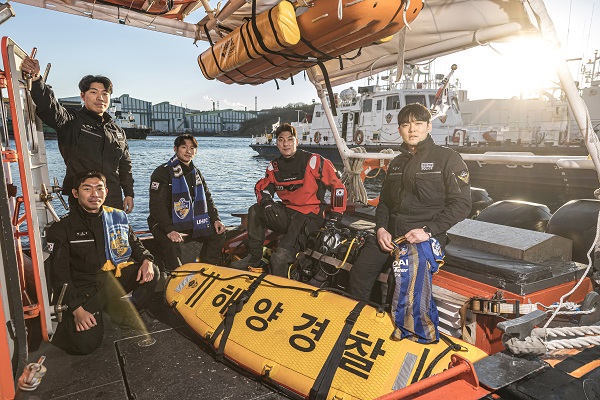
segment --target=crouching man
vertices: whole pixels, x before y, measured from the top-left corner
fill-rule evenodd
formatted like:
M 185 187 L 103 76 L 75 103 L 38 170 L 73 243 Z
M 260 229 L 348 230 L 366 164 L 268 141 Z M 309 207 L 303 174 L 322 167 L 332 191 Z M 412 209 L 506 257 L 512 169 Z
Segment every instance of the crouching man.
M 326 188 L 331 191 L 331 210 L 326 217 L 331 220 L 339 220 L 346 207 L 346 190 L 331 162 L 319 155 L 297 149 L 298 142 L 296 129 L 288 123 L 279 126 L 274 133 L 280 155 L 268 165 L 265 177 L 258 181 L 255 187 L 257 203 L 249 208 L 248 223 L 249 253 L 247 257 L 231 264 L 232 268 L 243 269 L 248 268 L 252 270 L 259 266 L 262 256 L 266 228 L 284 234 L 270 260 L 271 274 L 287 277 L 289 264 L 293 262 L 298 249 L 298 239 L 301 234 L 308 234 L 322 227 L 324 222 L 324 211 L 327 205 L 324 200 Z M 282 203 L 275 202 L 273 197 L 276 192 Z
M 51 226 L 48 232 L 48 241 L 51 254 L 48 260 L 51 280 L 56 298 L 66 282 L 64 302 L 68 307 L 64 314 L 64 321 L 58 326 L 57 336 L 65 335 L 68 343 L 68 351 L 88 355 L 101 345 L 104 332 L 102 312 L 106 311 L 114 322 L 136 328 L 141 327 L 141 316 L 157 284 L 159 272 L 153 262 L 153 257 L 143 246 L 128 223 L 126 212 L 103 205 L 107 195 L 106 179 L 104 175 L 95 171 L 79 173 L 74 181 L 72 192 L 78 203 L 68 216 Z M 123 296 L 132 291 L 131 300 Z

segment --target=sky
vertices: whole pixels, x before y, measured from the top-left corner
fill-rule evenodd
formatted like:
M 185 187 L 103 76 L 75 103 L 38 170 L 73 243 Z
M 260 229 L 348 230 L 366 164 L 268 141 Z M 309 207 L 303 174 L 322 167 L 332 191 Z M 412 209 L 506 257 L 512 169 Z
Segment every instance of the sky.
M 288 81 L 280 82 L 281 90 L 277 90 L 274 81 L 258 86 L 227 85 L 216 81 L 206 81 L 197 65 L 197 56 L 209 45 L 200 41 L 198 47 L 189 39 L 61 13 L 11 2 L 17 16 L 0 25 L 0 34 L 11 38 L 29 53 L 34 46 L 38 48 L 37 56 L 43 70 L 48 62 L 52 67 L 48 80 L 58 97 L 78 96 L 77 83 L 82 76 L 89 74 L 101 74 L 110 77 L 113 82 L 115 95 L 128 94 L 133 97 L 157 103 L 164 101 L 194 109 L 205 110 L 211 109 L 214 101 L 218 101 L 220 109 L 232 108 L 254 110 L 256 97 L 258 110 L 300 102 L 309 103 L 318 99 L 315 89 L 301 74 L 295 76 L 295 86 Z M 439 58 L 434 63 L 432 72 L 446 74 L 453 63 L 459 65 L 455 75 L 462 89 L 467 90 L 469 99 L 488 98 L 507 98 L 527 94 L 537 86 L 551 86 L 552 75 L 550 66 L 542 62 L 536 52 L 540 47 L 534 43 L 523 43 L 519 46 L 492 45 L 503 54 L 503 58 L 489 47 L 482 47 Z M 555 24 L 565 59 L 578 58 L 589 59 L 600 46 L 594 39 L 600 38 L 600 0 L 546 0 L 545 4 Z M 569 64 L 576 80 L 582 61 L 574 61 Z M 340 87 L 336 91 L 348 86 L 366 85 L 364 80 Z

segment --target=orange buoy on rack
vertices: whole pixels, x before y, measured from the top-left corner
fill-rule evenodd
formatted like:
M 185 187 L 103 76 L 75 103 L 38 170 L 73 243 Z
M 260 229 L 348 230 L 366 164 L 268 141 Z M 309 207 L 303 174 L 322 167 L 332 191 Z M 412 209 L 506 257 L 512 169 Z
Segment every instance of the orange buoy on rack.
M 290 2 L 283 1 L 270 10 L 256 16 L 255 21 L 249 21 L 225 36 L 198 57 L 198 61 L 203 73 L 207 79 L 217 79 L 225 83 L 260 84 L 272 79 L 285 79 L 305 69 L 316 65 L 317 61 L 325 61 L 377 42 L 383 42 L 415 19 L 423 7 L 423 0 L 412 0 L 407 4 L 403 1 L 398 2 L 373 0 L 364 0 L 356 2 L 348 2 L 338 13 L 338 1 L 320 1 L 312 2 L 308 10 L 296 17 L 296 11 Z M 294 39 L 297 29 L 301 39 L 294 44 Z

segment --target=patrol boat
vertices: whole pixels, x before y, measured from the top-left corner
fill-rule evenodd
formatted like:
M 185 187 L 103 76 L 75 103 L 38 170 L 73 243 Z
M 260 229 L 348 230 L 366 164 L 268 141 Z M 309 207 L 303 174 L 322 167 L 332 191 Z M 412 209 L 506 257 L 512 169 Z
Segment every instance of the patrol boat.
M 327 393 L 329 381 L 350 368 L 359 379 L 379 379 L 379 374 L 368 376 L 387 350 L 380 340 L 367 340 L 362 331 L 349 330 L 354 342 L 341 342 L 334 355 L 322 365 L 302 364 L 306 370 L 324 371 L 314 392 L 304 395 L 284 382 L 282 365 L 269 359 L 257 367 L 245 362 L 244 354 L 232 355 L 234 340 L 228 345 L 221 329 L 208 329 L 202 337 L 197 334 L 202 324 L 181 319 L 169 312 L 148 325 L 148 333 L 136 334 L 124 333 L 108 324 L 104 344 L 92 356 L 70 356 L 47 344 L 65 311 L 59 296 L 51 303 L 45 278 L 43 232 L 53 215 L 49 202 L 57 188 L 49 182 L 43 138 L 33 118 L 33 106 L 27 92 L 27 79 L 18 68 L 26 53 L 7 37 L 2 40 L 4 68 L 3 80 L 18 121 L 14 150 L 4 147 L 3 172 L 8 184 L 13 184 L 7 162 L 18 163 L 23 195 L 18 198 L 9 195 L 7 184 L 0 185 L 0 213 L 3 226 L 0 244 L 2 250 L 0 322 L 6 327 L 0 330 L 0 393 L 3 399 L 23 396 L 33 389 L 38 397 L 187 398 L 278 398 L 273 389 L 290 398 L 364 398 L 358 385 L 330 387 L 337 392 Z M 586 337 L 573 342 L 552 343 L 548 338 L 568 334 L 564 331 L 531 332 L 531 328 L 544 323 L 549 313 L 540 309 L 497 327 L 498 320 L 514 317 L 544 305 L 548 307 L 571 290 L 570 299 L 579 303 L 578 322 L 592 325 L 597 319 L 598 299 L 584 265 L 571 263 L 569 241 L 556 235 L 537 235 L 528 249 L 520 248 L 526 233 L 490 224 L 491 238 L 516 238 L 509 246 L 502 242 L 463 258 L 459 254 L 477 238 L 485 243 L 481 230 L 465 224 L 452 233 L 466 239 L 447 265 L 459 270 L 461 260 L 486 260 L 481 255 L 496 254 L 490 265 L 465 265 L 461 275 L 447 270 L 434 285 L 443 289 L 435 296 L 445 302 L 446 330 L 460 331 L 463 339 L 494 355 L 470 360 L 460 357 L 464 346 L 456 339 L 449 339 L 443 357 L 450 355 L 451 368 L 430 376 L 438 363 L 427 346 L 406 352 L 395 380 L 386 385 L 382 398 L 438 398 L 451 392 L 459 399 L 480 398 L 491 394 L 524 398 L 593 397 L 600 370 L 597 366 L 598 346 L 594 346 L 593 327 L 579 329 Z M 403 42 L 407 61 L 477 45 L 481 42 L 538 30 L 534 24 L 541 20 L 542 34 L 551 24 L 541 1 L 507 1 L 500 8 L 494 0 L 482 0 L 451 3 L 433 0 L 427 2 L 427 10 L 416 17 L 406 41 L 366 39 L 368 43 L 379 42 L 375 49 L 391 53 Z M 276 302 L 269 297 L 252 297 L 252 307 L 243 307 L 241 313 L 256 311 L 255 320 L 236 312 L 230 301 L 233 293 L 242 294 L 239 300 L 250 299 L 248 290 L 259 290 L 256 276 L 248 273 L 243 283 L 222 288 L 209 300 L 212 319 L 227 321 L 228 336 L 235 340 L 237 323 L 262 329 L 262 320 L 277 325 Z M 190 294 L 182 298 L 169 298 L 172 307 L 202 302 L 209 279 L 219 279 L 220 267 L 193 265 L 181 269 L 166 286 L 170 294 Z M 185 4 L 166 4 L 165 17 L 145 14 L 154 6 L 135 2 L 128 7 L 145 13 L 130 12 L 125 19 L 114 20 L 124 24 L 150 20 L 156 30 L 194 35 L 197 26 L 166 17 L 178 11 L 185 15 Z M 251 12 L 243 1 L 232 1 L 217 12 L 204 3 L 209 15 L 201 22 L 210 33 L 219 20 L 219 32 L 229 21 L 233 27 L 280 2 L 254 1 Z M 325 105 L 324 71 L 333 85 L 376 69 L 360 67 L 360 55 L 340 72 L 338 58 L 325 62 L 325 70 L 308 70 Z M 76 1 L 69 5 L 38 3 L 43 6 L 73 12 L 112 19 L 110 3 L 94 4 Z M 287 342 L 312 348 L 312 342 L 331 341 L 331 335 L 320 332 L 325 323 L 318 317 L 315 323 L 298 325 L 297 335 L 308 336 L 313 341 L 289 336 Z M 540 352 L 569 346 L 581 349 L 563 354 L 521 358 L 502 352 L 502 332 L 508 335 L 506 342 L 514 352 L 535 351 Z M 493 275 L 480 273 L 505 264 L 519 253 L 526 255 L 519 263 L 521 269 Z M 344 163 L 350 171 L 348 156 L 359 158 L 364 155 L 348 154 L 333 124 L 332 129 Z M 223 360 L 236 361 L 231 369 L 215 362 L 211 356 L 224 342 Z M 404 22 L 415 5 L 420 12 L 421 2 L 404 2 L 398 12 Z M 537 243 L 543 238 L 546 249 L 561 260 L 540 260 Z M 339 18 L 343 18 L 344 10 L 361 3 L 373 9 L 374 4 L 366 1 L 342 4 Z M 22 254 L 21 237 L 28 236 L 30 261 Z M 366 47 L 361 54 L 370 66 L 374 56 Z M 434 44 L 428 38 L 431 26 L 439 30 Z M 574 106 L 580 127 L 586 126 L 579 107 Z M 260 337 L 263 347 L 273 347 L 269 335 Z M 370 317 L 377 321 L 383 311 L 370 308 Z M 284 278 L 271 280 L 271 287 L 286 285 Z M 245 377 L 260 368 L 258 381 Z M 355 319 L 350 317 L 338 320 L 345 326 Z M 470 310 L 476 321 L 464 319 Z M 163 310 L 161 297 L 154 311 Z M 537 18 L 529 20 L 527 12 L 534 12 Z M 531 333 L 535 339 L 519 342 Z M 464 25 L 465 16 L 469 16 L 470 28 Z M 302 1 L 295 13 L 302 15 Z M 600 162 L 592 152 L 592 164 Z M 462 32 L 453 25 L 460 20 Z M 331 122 L 330 109 L 323 109 Z M 231 237 L 230 246 L 240 237 Z M 571 103 L 577 104 L 571 90 Z
M 515 99 L 466 101 L 467 91 L 456 89 L 451 82 L 454 69 L 445 76 L 440 73 L 433 78 L 426 67 L 404 65 L 402 79 L 395 83 L 398 72 L 394 69 L 386 72 L 384 86 L 379 84 L 346 89 L 334 96 L 337 115 L 334 120 L 343 142 L 350 148 L 363 148 L 368 152 L 397 151 L 402 139 L 397 129 L 396 116 L 400 108 L 407 104 L 417 102 L 431 109 L 433 115 L 431 136 L 436 143 L 450 147 L 459 153 L 477 158 L 478 155 L 504 156 L 508 158 L 514 153 L 526 156 L 545 156 L 547 163 L 513 164 L 508 160 L 504 163 L 490 163 L 465 157 L 474 185 L 487 189 L 493 197 L 514 198 L 556 204 L 554 208 L 570 199 L 593 198 L 593 192 L 599 185 L 597 174 L 592 170 L 559 169 L 555 162 L 563 158 L 585 160 L 588 152 L 568 110 L 568 103 L 548 93 L 541 99 L 519 100 Z M 341 166 L 341 158 L 322 104 L 315 105 L 310 123 L 293 122 L 298 131 L 299 147 L 320 154 Z M 279 155 L 275 142 L 263 135 L 254 137 L 250 147 L 263 157 L 273 159 Z
M 148 126 L 137 123 L 133 114 L 130 112 L 126 115 L 123 114 L 121 101 L 118 99 L 113 99 L 111 106 L 107 112 L 110 114 L 114 121 L 125 133 L 127 139 L 146 139 L 151 130 Z

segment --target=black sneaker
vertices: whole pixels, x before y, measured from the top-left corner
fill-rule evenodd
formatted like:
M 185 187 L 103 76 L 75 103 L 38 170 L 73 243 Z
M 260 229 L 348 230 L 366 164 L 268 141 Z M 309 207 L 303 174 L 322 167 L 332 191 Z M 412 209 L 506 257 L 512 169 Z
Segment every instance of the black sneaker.
M 254 267 L 259 265 L 260 260 L 253 260 L 251 255 L 249 253 L 247 256 L 239 260 L 235 261 L 230 264 L 230 268 L 241 270 L 247 270 L 249 266 L 250 267 Z

